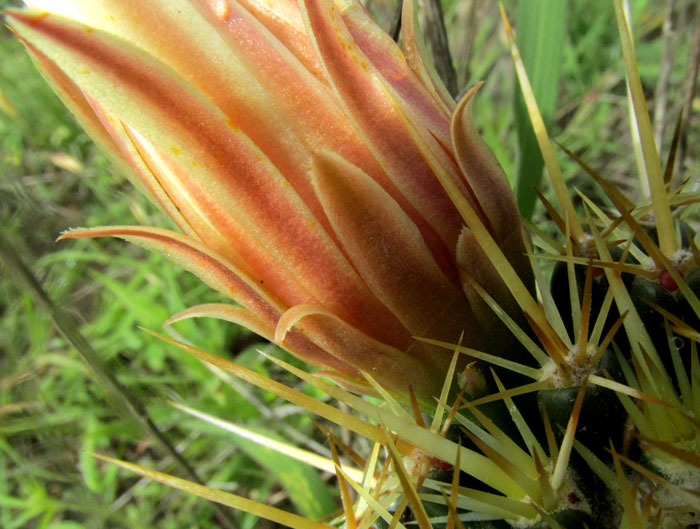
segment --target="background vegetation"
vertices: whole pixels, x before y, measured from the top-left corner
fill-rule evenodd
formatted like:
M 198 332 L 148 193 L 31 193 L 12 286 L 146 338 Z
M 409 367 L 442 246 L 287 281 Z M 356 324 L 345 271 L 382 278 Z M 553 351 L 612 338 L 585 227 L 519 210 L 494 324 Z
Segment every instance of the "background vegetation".
M 158 329 L 170 315 L 196 303 L 218 300 L 206 287 L 159 256 L 107 239 L 53 242 L 67 227 L 133 223 L 168 227 L 168 220 L 114 171 L 35 72 L 21 46 L 4 27 L 0 30 L 0 230 L 35 273 L 57 306 L 77 321 L 81 332 L 120 382 L 145 405 L 149 415 L 189 462 L 212 486 L 319 517 L 333 509 L 333 485 L 327 476 L 313 479 L 291 464 L 282 476 L 278 459 L 173 408 L 168 401 L 177 401 L 231 421 L 260 428 L 319 452 L 329 453 L 315 425 L 294 407 L 230 379 L 149 336 L 137 327 Z M 0 528 L 32 527 L 57 529 L 117 527 L 143 528 L 218 527 L 215 511 L 205 502 L 99 463 L 84 451 L 93 450 L 179 475 L 183 473 L 65 341 L 22 283 L 6 269 L 0 268 Z M 633 199 L 638 191 L 634 151 L 630 136 L 624 73 L 611 1 L 569 2 L 555 21 L 546 7 L 560 1 L 512 0 L 503 3 L 518 33 L 532 79 L 543 78 L 540 94 L 553 137 L 607 177 L 621 184 Z M 524 162 L 520 152 L 527 129 L 516 107 L 517 85 L 504 39 L 496 1 L 444 0 L 443 6 L 459 88 L 485 79 L 474 116 L 509 177 L 537 180 L 537 161 Z M 692 43 L 700 28 L 696 4 L 693 0 L 630 0 L 640 71 L 653 113 L 663 153 L 667 153 L 673 129 L 698 66 Z M 264 363 L 254 349 L 268 346 L 246 331 L 218 321 L 192 320 L 179 323 L 169 333 L 274 377 L 284 377 Z M 686 176 L 698 176 L 698 118 L 690 116 L 679 168 Z M 560 155 L 565 174 L 584 193 L 601 196 L 578 168 Z M 373 0 L 368 7 L 389 28 L 392 1 Z M 231 513 L 237 528 L 271 527 L 243 513 Z M 536 208 L 533 219 L 540 224 L 547 218 Z M 308 491 L 293 486 L 311 482 Z M 690 106 L 697 113 L 697 97 Z M 0 8 L 13 3 L 0 0 Z

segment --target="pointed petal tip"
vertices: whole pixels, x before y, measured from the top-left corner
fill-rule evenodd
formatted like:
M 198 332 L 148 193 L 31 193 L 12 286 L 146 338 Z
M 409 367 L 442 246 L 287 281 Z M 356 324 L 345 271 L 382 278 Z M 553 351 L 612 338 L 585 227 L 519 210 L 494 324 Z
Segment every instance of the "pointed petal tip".
M 90 235 L 84 235 L 80 232 L 86 232 L 90 228 L 69 228 L 60 233 L 60 235 L 56 238 L 55 242 L 61 242 L 67 239 L 73 239 L 87 237 Z
M 458 102 L 453 113 L 453 116 L 460 114 L 471 102 L 473 98 L 476 94 L 482 87 L 485 83 L 485 80 L 480 80 L 469 88 Z
M 186 319 L 197 318 L 213 318 L 229 322 L 247 328 L 267 340 L 272 340 L 273 330 L 271 326 L 250 310 L 240 306 L 221 303 L 210 303 L 192 306 L 171 316 L 162 326 L 165 327 Z
M 48 11 L 31 7 L 26 7 L 24 8 L 7 8 L 0 11 L 0 13 L 7 21 L 6 25 L 16 36 L 22 40 L 24 40 L 18 33 L 16 29 L 12 27 L 12 24 L 30 26 L 35 26 L 41 21 L 52 14 Z
M 82 228 L 70 228 L 62 232 L 56 240 L 57 243 L 67 239 L 73 239 L 112 236 L 119 236 L 122 231 L 133 229 L 138 231 L 145 230 L 147 231 L 149 228 L 141 226 L 98 226 L 100 227 Z
M 36 13 L 32 13 L 32 11 L 37 11 L 30 8 L 23 9 L 14 7 L 8 7 L 10 8 L 3 9 L 0 13 L 5 17 L 16 19 L 26 19 L 36 17 Z M 48 12 L 43 12 L 46 13 L 42 16 L 48 16 Z
M 290 308 L 285 312 L 281 316 L 274 331 L 274 341 L 280 345 L 285 339 L 287 334 L 294 328 L 303 332 L 303 329 L 296 327 L 302 319 L 312 315 L 329 315 L 327 311 L 313 305 L 305 304 L 300 305 L 296 305 Z

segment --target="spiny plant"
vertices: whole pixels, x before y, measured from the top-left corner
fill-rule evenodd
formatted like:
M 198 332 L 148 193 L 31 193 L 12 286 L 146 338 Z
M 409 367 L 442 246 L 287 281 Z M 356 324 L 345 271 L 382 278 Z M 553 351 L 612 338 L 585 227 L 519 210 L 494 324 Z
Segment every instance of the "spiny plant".
M 112 227 L 67 232 L 64 238 L 112 235 L 163 252 L 240 305 L 201 305 L 170 319 L 211 316 L 240 323 L 326 370 L 312 374 L 266 354 L 269 359 L 354 412 L 318 400 L 236 364 L 156 332 L 154 336 L 373 442 L 371 451 L 363 455 L 327 431 L 332 458 L 324 458 L 178 404 L 178 409 L 337 476 L 343 509 L 321 523 L 199 484 L 104 456 L 97 456 L 160 482 L 291 527 L 401 528 L 696 527 L 700 520 L 700 486 L 700 259 L 692 218 L 699 197 L 690 183 L 673 180 L 675 141 L 665 171 L 654 140 L 622 1 L 614 1 L 647 197 L 635 204 L 577 154 L 562 150 L 595 181 L 614 208 L 605 208 L 581 193 L 582 208 L 575 209 L 505 15 L 504 24 L 525 101 L 557 203 L 539 195 L 557 231 L 533 224 L 522 238 L 514 202 L 499 169 L 469 120 L 467 109 L 479 86 L 456 103 L 422 54 L 414 2 L 404 2 L 401 19 L 402 51 L 375 27 L 357 2 L 308 1 L 299 2 L 188 2 L 150 7 L 166 28 L 182 30 L 186 51 L 164 47 L 163 34 L 143 32 L 142 20 L 120 20 L 132 6 L 93 8 L 78 1 L 59 6 L 31 2 L 49 10 L 8 11 L 8 20 L 47 77 L 89 131 L 137 175 L 137 184 L 147 189 L 178 224 L 185 235 L 154 228 Z M 228 88 L 203 82 L 223 79 L 259 60 L 266 69 L 250 78 L 233 106 Z M 328 114 L 323 125 L 343 138 L 318 136 L 314 115 L 301 112 L 313 97 Z M 287 119 L 287 112 L 304 122 L 269 138 L 269 127 Z M 275 99 L 255 98 L 256 90 L 276 91 L 291 79 L 300 83 Z M 265 47 L 265 55 L 243 45 L 243 35 Z M 237 62 L 204 61 L 204 50 Z M 241 180 L 231 176 L 227 160 L 245 173 Z M 551 281 L 544 268 L 555 260 Z

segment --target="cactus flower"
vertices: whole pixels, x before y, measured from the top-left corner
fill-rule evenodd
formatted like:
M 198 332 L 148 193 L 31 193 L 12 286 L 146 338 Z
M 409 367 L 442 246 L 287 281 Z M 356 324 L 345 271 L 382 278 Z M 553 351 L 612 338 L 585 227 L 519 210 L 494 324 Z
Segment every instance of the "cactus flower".
M 196 306 L 177 317 L 214 316 L 241 323 L 314 365 L 347 386 L 365 390 L 364 370 L 395 394 L 407 394 L 409 384 L 424 401 L 439 392 L 452 355 L 422 343 L 418 336 L 462 344 L 501 355 L 509 339 L 464 278 L 467 271 L 508 311 L 513 307 L 510 295 L 462 219 L 444 182 L 449 180 L 474 210 L 526 283 L 529 279 L 518 212 L 505 176 L 468 118 L 470 95 L 456 105 L 419 53 L 412 1 L 404 2 L 403 50 L 380 29 L 356 0 L 31 0 L 27 9 L 6 12 L 8 23 L 27 47 L 38 67 L 90 135 L 177 224 L 182 233 L 151 227 L 115 226 L 69 231 L 64 238 L 116 236 L 161 252 L 236 303 Z

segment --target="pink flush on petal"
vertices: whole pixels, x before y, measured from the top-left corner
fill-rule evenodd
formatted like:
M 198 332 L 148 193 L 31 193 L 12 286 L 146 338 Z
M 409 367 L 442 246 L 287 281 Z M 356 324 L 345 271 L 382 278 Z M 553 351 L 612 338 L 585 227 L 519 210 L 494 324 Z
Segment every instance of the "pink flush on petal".
M 106 0 L 65 0 L 54 3 L 37 0 L 45 9 L 7 10 L 7 21 L 32 54 L 45 77 L 88 132 L 175 221 L 185 234 L 155 228 L 120 226 L 71 231 L 64 238 L 115 236 L 163 253 L 229 299 L 232 305 L 208 304 L 172 317 L 215 317 L 247 325 L 354 390 L 372 391 L 360 372 L 367 372 L 396 396 L 407 397 L 410 388 L 428 406 L 439 393 L 453 352 L 427 345 L 421 338 L 457 343 L 507 357 L 510 337 L 497 317 L 484 318 L 484 304 L 465 285 L 464 274 L 476 279 L 507 312 L 513 305 L 509 292 L 478 246 L 455 203 L 466 200 L 524 280 L 531 285 L 518 213 L 506 178 L 469 120 L 466 101 L 456 106 L 418 52 L 414 22 L 407 22 L 402 51 L 374 22 L 359 2 L 352 0 Z M 412 15 L 414 3 L 406 0 L 403 14 Z

